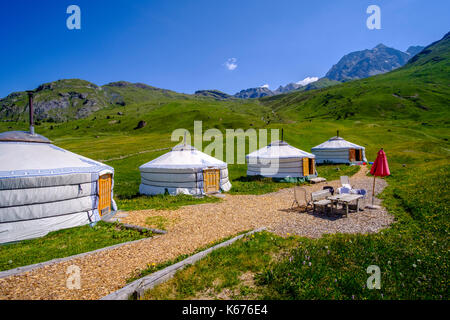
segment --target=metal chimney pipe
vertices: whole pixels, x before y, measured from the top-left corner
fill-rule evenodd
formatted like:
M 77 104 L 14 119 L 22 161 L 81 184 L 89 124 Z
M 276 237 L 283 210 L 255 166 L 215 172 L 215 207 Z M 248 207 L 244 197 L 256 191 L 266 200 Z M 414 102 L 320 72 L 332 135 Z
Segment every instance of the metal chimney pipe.
M 281 137 L 281 141 L 285 141 L 283 140 L 284 136 L 283 128 L 282 127 Z
M 30 134 L 33 135 L 35 134 L 34 129 L 34 116 L 33 99 L 33 93 L 32 91 L 28 91 L 29 103 L 29 112 L 30 130 Z

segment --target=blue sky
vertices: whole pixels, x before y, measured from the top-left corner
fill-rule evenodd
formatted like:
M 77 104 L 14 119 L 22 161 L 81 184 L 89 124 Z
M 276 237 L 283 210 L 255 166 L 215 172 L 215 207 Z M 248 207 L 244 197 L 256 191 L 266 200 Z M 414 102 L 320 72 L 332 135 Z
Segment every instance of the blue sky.
M 242 89 L 269 84 L 271 89 L 312 76 L 322 77 L 343 55 L 352 51 L 372 48 L 380 43 L 405 51 L 410 45 L 427 45 L 439 39 L 450 30 L 450 0 L 370 0 L 271 1 L 261 0 L 220 1 L 214 0 L 176 1 L 171 0 L 157 1 L 93 0 L 48 1 L 16 0 L 0 3 L 0 98 L 12 92 L 36 88 L 41 83 L 67 78 L 80 78 L 102 85 L 112 81 L 124 80 L 143 83 L 190 94 L 199 89 L 217 89 L 232 94 Z M 381 30 L 369 30 L 366 26 L 366 8 L 373 3 L 381 8 Z M 66 26 L 67 6 L 77 4 L 81 10 L 81 30 L 69 30 Z M 232 71 L 226 67 L 227 60 L 236 66 Z

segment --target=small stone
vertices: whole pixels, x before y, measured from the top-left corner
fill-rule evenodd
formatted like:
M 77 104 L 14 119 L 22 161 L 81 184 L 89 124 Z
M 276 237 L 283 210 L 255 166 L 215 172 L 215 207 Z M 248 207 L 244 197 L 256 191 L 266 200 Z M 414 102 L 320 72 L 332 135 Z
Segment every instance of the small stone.
M 144 128 L 147 124 L 144 120 L 140 120 L 137 125 L 134 129 L 134 130 Z

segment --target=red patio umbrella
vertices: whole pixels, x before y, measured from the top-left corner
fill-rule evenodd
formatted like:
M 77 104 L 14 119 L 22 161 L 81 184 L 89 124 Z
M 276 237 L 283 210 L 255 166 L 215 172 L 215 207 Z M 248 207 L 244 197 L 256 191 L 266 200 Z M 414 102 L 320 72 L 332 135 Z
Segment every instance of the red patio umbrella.
M 377 157 L 371 168 L 370 172 L 374 177 L 373 187 L 372 200 L 372 208 L 376 208 L 378 206 L 374 206 L 375 184 L 375 177 L 377 176 L 382 177 L 390 175 L 390 172 L 386 155 L 382 147 L 377 153 Z

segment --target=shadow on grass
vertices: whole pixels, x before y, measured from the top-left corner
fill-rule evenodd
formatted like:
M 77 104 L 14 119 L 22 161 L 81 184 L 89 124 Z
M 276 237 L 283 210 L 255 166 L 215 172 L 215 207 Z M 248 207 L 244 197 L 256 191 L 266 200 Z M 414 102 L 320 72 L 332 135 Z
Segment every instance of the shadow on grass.
M 273 182 L 272 178 L 263 177 L 263 176 L 258 175 L 256 176 L 240 176 L 239 178 L 235 179 L 233 179 L 233 181 L 246 182 Z
M 151 209 L 162 210 L 177 209 L 181 207 L 181 206 L 197 204 L 215 202 L 220 201 L 220 199 L 213 197 L 197 197 L 189 195 L 180 194 L 175 196 L 167 194 L 149 195 L 142 195 L 138 193 L 131 195 L 121 195 L 117 197 L 117 202 L 119 209 L 124 210 L 140 210 Z

